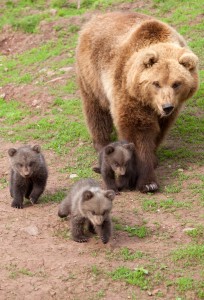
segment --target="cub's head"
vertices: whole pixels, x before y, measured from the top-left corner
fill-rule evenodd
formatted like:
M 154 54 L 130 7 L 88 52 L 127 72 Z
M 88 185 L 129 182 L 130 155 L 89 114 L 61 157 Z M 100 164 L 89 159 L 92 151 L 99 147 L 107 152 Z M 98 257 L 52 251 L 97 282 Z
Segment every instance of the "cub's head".
M 105 150 L 105 156 L 106 162 L 110 165 L 112 169 L 115 173 L 117 175 L 125 175 L 126 171 L 126 170 L 131 159 L 134 151 L 135 151 L 135 147 L 133 143 L 126 143 L 128 144 L 119 143 L 115 142 L 117 143 L 113 143 L 105 147 L 104 152 Z
M 182 103 L 193 95 L 198 88 L 198 57 L 189 50 L 188 50 L 169 43 L 163 44 L 161 43 L 142 50 L 132 56 L 128 64 L 127 77 L 127 89 L 132 97 L 137 97 L 144 105 L 148 105 L 153 108 L 160 117 L 164 117 L 168 116 L 176 109 L 181 107 Z
M 81 211 L 84 216 L 85 217 L 89 219 L 94 226 L 98 226 L 102 224 L 104 221 L 109 215 L 112 208 L 112 202 L 115 197 L 115 192 L 112 190 L 103 190 L 99 188 L 90 188 L 90 190 L 88 190 L 84 191 L 82 195 L 81 206 Z
M 40 146 L 36 145 L 32 147 L 28 146 L 24 146 L 17 149 L 11 147 L 8 151 L 10 162 L 12 169 L 21 175 L 22 177 L 27 178 L 31 177 L 37 168 L 38 168 L 41 157 L 40 154 Z

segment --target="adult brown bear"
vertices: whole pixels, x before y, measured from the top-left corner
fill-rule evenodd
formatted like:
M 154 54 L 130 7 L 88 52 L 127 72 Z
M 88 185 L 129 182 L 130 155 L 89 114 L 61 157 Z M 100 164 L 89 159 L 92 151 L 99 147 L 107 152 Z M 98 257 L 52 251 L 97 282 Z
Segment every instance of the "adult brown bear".
M 137 150 L 139 174 L 137 186 L 140 191 L 145 192 L 157 190 L 158 186 L 155 173 L 156 159 L 155 152 L 170 127 L 176 118 L 184 102 L 194 94 L 198 87 L 198 58 L 188 48 L 184 39 L 171 27 L 151 17 L 136 13 L 128 13 L 114 12 L 94 17 L 86 24 L 81 32 L 76 53 L 77 74 L 83 101 L 83 106 L 91 136 L 96 150 L 100 149 L 111 141 L 111 135 L 114 125 L 116 129 L 119 139 L 134 143 Z

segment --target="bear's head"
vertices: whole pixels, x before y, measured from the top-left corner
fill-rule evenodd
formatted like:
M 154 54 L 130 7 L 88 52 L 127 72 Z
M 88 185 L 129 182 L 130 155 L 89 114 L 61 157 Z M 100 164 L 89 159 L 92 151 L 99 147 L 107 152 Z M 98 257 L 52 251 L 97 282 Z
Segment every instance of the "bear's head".
M 186 48 L 182 48 L 170 43 L 161 43 L 143 49 L 136 53 L 134 53 L 127 63 L 126 70 L 127 74 L 126 85 L 128 91 L 130 95 L 140 101 L 145 105 L 152 107 L 160 117 L 164 117 L 168 116 L 176 109 L 180 108 L 183 102 L 192 96 L 198 88 L 199 81 L 198 78 L 198 57 Z

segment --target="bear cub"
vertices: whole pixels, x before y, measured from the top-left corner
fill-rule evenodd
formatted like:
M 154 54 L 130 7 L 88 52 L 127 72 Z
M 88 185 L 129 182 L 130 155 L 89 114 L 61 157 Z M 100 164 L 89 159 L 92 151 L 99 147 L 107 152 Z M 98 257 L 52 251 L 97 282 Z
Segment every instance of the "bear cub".
M 84 234 L 85 226 L 86 224 L 88 227 L 88 231 L 92 233 L 97 233 L 105 245 L 110 239 L 112 229 L 112 225 L 111 221 L 110 214 L 112 207 L 112 202 L 115 196 L 114 191 L 110 190 L 102 190 L 99 185 L 95 180 L 91 179 L 83 179 L 75 183 L 66 197 L 60 204 L 58 212 L 58 216 L 62 218 L 71 215 L 71 232 L 73 240 L 77 242 L 88 242 L 88 237 Z
M 99 154 L 99 167 L 94 167 L 93 170 L 97 173 L 101 173 L 101 174 L 106 185 L 107 189 L 112 189 L 117 193 L 124 189 L 129 189 L 131 190 L 136 188 L 137 174 L 137 163 L 135 146 L 133 143 L 129 143 L 124 141 L 118 141 L 109 144 L 102 149 Z
M 43 192 L 45 188 L 48 176 L 47 166 L 39 145 L 31 146 L 27 145 L 21 147 L 17 149 L 11 147 L 8 151 L 10 162 L 11 167 L 10 182 L 10 194 L 13 199 L 11 206 L 17 208 L 23 208 L 23 203 L 24 197 L 30 200 L 32 204 L 37 203 L 38 199 Z

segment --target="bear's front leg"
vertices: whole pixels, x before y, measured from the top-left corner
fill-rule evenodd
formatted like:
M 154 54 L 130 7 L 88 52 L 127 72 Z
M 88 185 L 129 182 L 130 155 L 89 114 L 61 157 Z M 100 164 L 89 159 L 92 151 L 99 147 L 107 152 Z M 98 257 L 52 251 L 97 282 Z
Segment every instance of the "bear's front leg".
M 109 240 L 111 236 L 112 228 L 111 222 L 110 218 L 108 218 L 101 224 L 103 225 L 97 226 L 95 227 L 96 231 L 100 237 L 103 243 L 104 244 L 108 243 Z
M 89 238 L 84 235 L 84 230 L 85 218 L 84 218 L 80 216 L 76 215 L 71 217 L 71 232 L 73 240 L 80 243 L 87 242 Z
M 40 178 L 37 181 L 36 178 L 33 182 L 33 187 L 31 192 L 29 196 L 29 198 L 32 204 L 36 204 L 39 198 L 43 192 L 45 188 L 46 182 L 46 181 Z
M 137 183 L 136 187 L 143 193 L 151 192 L 155 192 L 159 187 L 157 181 L 155 172 L 156 158 L 155 154 L 156 148 L 156 138 L 158 134 L 159 130 L 158 126 L 151 122 L 150 116 L 145 116 L 143 112 L 139 112 L 142 114 L 143 113 L 143 118 L 138 118 L 136 113 L 131 113 L 128 108 L 128 113 L 124 111 L 125 115 L 119 121 L 118 125 L 119 131 L 118 129 L 120 139 L 124 139 L 135 144 L 136 151 L 137 157 L 137 162 L 135 168 L 137 168 L 138 175 L 137 179 Z M 135 107 L 132 111 L 136 111 Z

